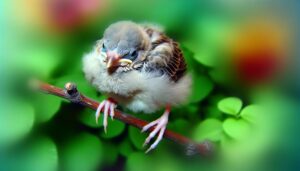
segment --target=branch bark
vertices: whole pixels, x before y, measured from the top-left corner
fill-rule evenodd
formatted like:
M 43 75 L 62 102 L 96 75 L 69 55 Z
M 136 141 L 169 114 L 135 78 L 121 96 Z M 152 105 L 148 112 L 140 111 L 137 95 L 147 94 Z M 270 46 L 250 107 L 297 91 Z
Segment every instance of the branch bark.
M 66 83 L 64 89 L 59 88 L 49 84 L 39 81 L 34 81 L 34 87 L 46 93 L 61 97 L 70 101 L 71 102 L 83 105 L 94 110 L 96 110 L 99 104 L 98 102 L 91 99 L 85 96 L 78 91 L 76 84 L 72 83 Z M 202 143 L 197 143 L 186 137 L 177 133 L 173 132 L 169 130 L 165 130 L 164 137 L 177 143 L 184 146 L 187 149 L 186 154 L 189 155 L 201 154 L 206 156 L 212 154 L 212 145 L 210 142 L 206 141 Z M 147 122 L 120 111 L 116 109 L 114 118 L 119 120 L 125 123 L 141 129 L 147 124 Z M 155 128 L 150 128 L 148 132 L 153 130 Z

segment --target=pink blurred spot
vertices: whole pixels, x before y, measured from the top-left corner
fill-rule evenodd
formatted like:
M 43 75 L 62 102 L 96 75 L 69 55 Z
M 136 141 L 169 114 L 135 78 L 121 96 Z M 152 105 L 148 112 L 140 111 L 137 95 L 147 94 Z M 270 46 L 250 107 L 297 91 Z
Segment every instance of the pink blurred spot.
M 83 23 L 90 18 L 94 17 L 97 13 L 101 11 L 100 9 L 101 7 L 102 1 L 94 0 L 51 0 L 53 1 L 48 1 L 48 15 L 53 26 L 54 27 L 62 31 L 65 30 L 69 30 L 75 28 L 79 26 Z

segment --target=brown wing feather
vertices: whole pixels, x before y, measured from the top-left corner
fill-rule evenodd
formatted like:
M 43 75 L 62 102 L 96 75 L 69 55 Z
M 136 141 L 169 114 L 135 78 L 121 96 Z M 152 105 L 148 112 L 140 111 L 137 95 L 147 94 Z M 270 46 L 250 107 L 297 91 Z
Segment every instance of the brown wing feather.
M 165 35 L 166 34 L 160 33 L 159 39 L 155 40 L 152 44 L 151 50 L 155 49 L 158 45 L 165 43 L 169 43 L 172 48 L 172 55 L 167 63 L 167 67 L 166 65 L 164 69 L 171 79 L 176 82 L 177 81 L 183 76 L 186 70 L 186 64 L 184 59 L 183 54 L 180 48 L 178 43 L 174 41 L 170 38 Z M 147 32 L 151 38 L 153 31 L 152 29 L 147 29 Z
M 178 43 L 174 41 L 172 41 L 173 49 L 173 55 L 169 62 L 168 63 L 167 67 L 171 72 L 171 76 L 170 74 L 171 79 L 175 81 L 175 82 L 179 80 L 184 74 L 186 70 L 186 65 L 181 49 L 179 47 Z

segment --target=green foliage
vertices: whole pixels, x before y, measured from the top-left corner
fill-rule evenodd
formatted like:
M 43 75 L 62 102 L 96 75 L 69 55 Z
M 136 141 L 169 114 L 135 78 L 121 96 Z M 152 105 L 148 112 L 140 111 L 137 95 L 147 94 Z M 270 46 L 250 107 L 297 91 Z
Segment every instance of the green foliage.
M 207 118 L 211 118 L 222 119 L 222 112 L 216 107 L 218 106 L 208 106 L 205 111 L 205 115 Z
M 130 154 L 134 152 L 134 149 L 129 139 L 130 138 L 127 138 L 121 142 L 118 148 L 121 155 L 126 157 L 130 155 Z
M 179 171 L 183 169 L 178 166 L 180 166 L 179 162 L 171 155 L 167 153 L 163 152 L 159 152 L 155 154 L 151 155 L 148 156 L 141 152 L 134 152 L 136 153 L 131 153 L 128 157 L 126 164 L 126 170 L 129 171 L 138 171 L 142 170 L 146 171 L 150 171 L 154 170 L 159 171 Z
M 36 112 L 36 122 L 44 122 L 48 121 L 59 111 L 61 104 L 61 102 L 62 100 L 54 96 L 50 96 L 45 94 L 38 94 L 36 98 L 35 99 L 34 105 Z
M 94 111 L 88 108 L 87 108 L 80 112 L 80 113 L 78 117 L 80 122 L 85 125 L 89 127 L 96 128 L 100 128 L 103 124 L 102 120 L 101 118 L 103 117 L 100 117 L 98 121 L 98 125 L 96 122 L 95 117 L 95 113 L 93 116 Z
M 211 67 L 215 66 L 216 64 L 216 62 L 214 56 L 217 56 L 213 53 L 215 53 L 212 48 L 204 48 L 200 50 L 199 51 L 199 52 L 195 54 L 194 58 L 200 63 L 206 66 Z
M 30 144 L 30 146 L 24 151 L 22 155 L 24 164 L 22 168 L 20 168 L 20 170 L 29 171 L 41 171 L 39 170 L 48 171 L 54 171 L 58 169 L 58 165 L 59 161 L 58 152 L 57 148 L 55 144 L 52 140 L 47 137 L 41 137 L 39 138 L 38 138 Z
M 194 139 L 200 142 L 206 140 L 210 140 L 216 142 L 221 141 L 222 148 L 227 149 L 232 148 L 232 144 L 238 142 L 243 141 L 250 138 L 254 131 L 253 129 L 254 123 L 258 123 L 260 121 L 262 112 L 260 105 L 249 105 L 242 109 L 242 100 L 236 97 L 218 98 L 213 99 L 220 99 L 217 101 L 212 99 L 212 103 L 215 103 L 215 106 L 208 106 L 206 112 L 211 112 L 206 115 L 209 119 L 206 119 L 197 125 L 194 132 Z M 221 113 L 221 114 L 216 111 L 217 107 Z M 226 114 L 223 117 L 222 114 Z
M 195 74 L 197 73 L 192 73 L 193 79 L 192 91 L 190 97 L 190 103 L 198 102 L 202 100 L 212 91 L 213 87 L 213 85 L 211 81 L 206 77 L 199 75 Z
M 16 100 L 14 101 L 9 101 L 2 104 L 1 105 L 1 109 L 3 113 L 0 113 L 0 147 L 2 146 L 6 146 L 11 145 L 19 141 L 23 138 L 25 137 L 25 135 L 29 133 L 33 126 L 34 122 L 34 108 L 29 104 L 23 101 Z
M 199 69 L 199 65 L 197 65 L 197 61 L 193 60 L 195 59 L 195 55 L 185 46 L 183 46 L 183 50 L 185 57 L 186 55 L 186 60 L 188 67 L 189 71 L 190 69 L 190 74 L 192 77 L 192 90 L 190 95 L 189 100 L 190 103 L 194 103 L 202 101 L 205 97 L 207 97 L 212 90 L 213 90 L 214 86 L 213 82 L 207 77 L 201 73 L 198 69 Z
M 101 141 L 96 136 L 86 133 L 77 133 L 79 134 L 75 137 L 69 140 L 70 141 L 66 144 L 65 144 L 62 150 L 62 158 L 61 160 L 63 163 L 64 170 L 69 171 L 80 171 L 84 170 L 89 171 L 95 170 L 100 164 L 104 157 L 103 154 L 103 147 Z
M 199 124 L 198 125 L 196 128 L 194 138 L 196 141 L 201 142 L 205 140 L 218 141 L 221 139 L 222 135 L 222 122 L 216 119 L 207 119 L 205 120 Z
M 142 150 L 143 148 L 143 146 L 142 146 L 144 142 L 146 137 L 147 137 L 146 133 L 143 133 L 138 129 L 134 127 L 130 126 L 129 129 L 129 137 L 131 141 L 135 147 L 136 148 Z
M 107 132 L 106 134 L 103 130 L 99 131 L 102 133 L 100 133 L 101 137 L 106 138 L 111 138 L 115 137 L 119 135 L 123 132 L 125 128 L 125 124 L 117 120 L 110 120 L 109 118 L 108 123 L 109 127 L 107 128 Z
M 103 163 L 109 164 L 113 165 L 116 161 L 118 156 L 118 148 L 116 148 L 116 145 L 111 143 L 103 143 L 103 145 L 102 146 L 106 148 L 103 148 L 103 154 L 105 154 L 105 157 L 103 159 Z
M 247 138 L 248 135 L 249 137 L 250 128 L 249 124 L 245 121 L 241 119 L 237 119 L 229 118 L 225 120 L 222 126 L 225 133 L 229 135 L 231 137 L 235 139 L 240 140 Z
M 175 121 L 171 122 L 168 126 L 168 128 L 174 131 L 183 135 L 187 135 L 188 133 L 189 128 L 190 130 L 190 125 L 188 121 L 184 119 L 176 119 Z M 189 113 L 188 111 L 187 113 Z
M 229 69 L 223 69 L 225 68 L 217 67 L 219 68 L 215 68 L 209 71 L 209 73 L 208 73 L 212 80 L 217 83 L 223 85 L 227 85 L 232 83 L 231 80 L 231 76 L 228 70 Z
M 127 171 L 138 171 L 143 170 L 147 169 L 145 170 L 150 170 L 150 167 L 152 171 L 153 167 L 155 167 L 152 163 L 151 164 L 147 158 L 145 158 L 145 154 L 140 152 L 136 152 L 138 153 L 133 153 L 128 157 L 127 166 L 126 164 L 127 168 Z
M 31 46 L 27 44 L 25 47 L 27 48 L 17 54 L 16 58 L 11 59 L 13 60 L 16 59 L 16 61 L 13 61 L 17 67 L 28 72 L 34 73 L 36 75 L 43 78 L 50 78 L 54 71 L 58 66 L 62 60 L 59 48 L 50 43 L 50 46 L 39 44 L 41 45 L 35 45 L 37 44 L 31 45 L 35 47 L 33 51 Z
M 210 16 L 198 21 L 194 24 L 191 32 L 192 34 L 189 40 L 185 43 L 188 48 L 194 52 L 194 57 L 196 61 L 205 66 L 215 68 L 213 67 L 217 67 L 220 63 L 220 60 L 223 60 L 223 54 L 221 55 L 217 53 L 220 53 L 220 49 L 225 42 L 226 35 L 228 35 L 230 24 L 224 17 L 220 17 Z
M 260 120 L 262 115 L 263 115 L 261 107 L 257 105 L 248 105 L 250 106 L 246 106 L 241 112 L 241 117 L 246 120 L 252 123 L 256 123 Z
M 218 106 L 219 110 L 227 114 L 232 115 L 236 115 L 238 114 L 242 107 L 242 102 L 239 98 L 233 97 L 230 97 L 226 98 L 222 100 L 218 103 Z

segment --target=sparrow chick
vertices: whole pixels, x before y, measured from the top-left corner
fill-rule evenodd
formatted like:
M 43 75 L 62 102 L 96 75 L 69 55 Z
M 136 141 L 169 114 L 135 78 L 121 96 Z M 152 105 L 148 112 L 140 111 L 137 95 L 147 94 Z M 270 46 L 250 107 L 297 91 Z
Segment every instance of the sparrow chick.
M 186 69 L 186 65 L 181 51 L 177 42 L 168 37 L 159 29 L 153 26 L 137 24 L 130 21 L 120 21 L 109 26 L 105 31 L 102 39 L 99 40 L 93 50 L 83 58 L 83 69 L 87 80 L 101 92 L 110 98 L 101 102 L 96 112 L 96 123 L 100 115 L 100 111 L 104 110 L 104 117 L 103 122 L 104 130 L 106 133 L 108 114 L 113 119 L 115 109 L 117 104 L 120 104 L 135 112 L 153 113 L 165 106 L 165 111 L 161 117 L 143 127 L 143 132 L 155 126 L 154 130 L 150 134 L 145 141 L 144 145 L 147 145 L 154 136 L 158 136 L 155 141 L 146 152 L 146 153 L 155 148 L 161 140 L 165 131 L 170 111 L 172 106 L 180 105 L 186 100 L 190 90 L 191 80 L 190 76 L 185 73 Z

